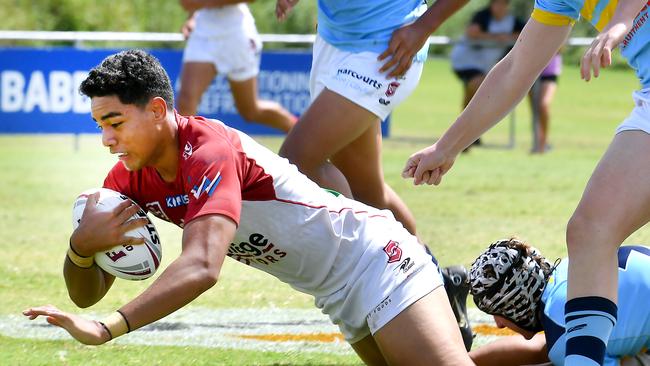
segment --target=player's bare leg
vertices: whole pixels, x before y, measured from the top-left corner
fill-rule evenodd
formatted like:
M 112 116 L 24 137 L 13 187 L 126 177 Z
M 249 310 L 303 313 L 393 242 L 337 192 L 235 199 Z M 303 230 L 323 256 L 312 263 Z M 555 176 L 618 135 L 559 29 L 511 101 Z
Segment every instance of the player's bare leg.
M 473 365 L 466 351 L 444 288 L 441 286 L 436 289 L 410 306 L 375 333 L 374 338 L 387 363 L 393 365 L 430 365 L 453 366 Z
M 548 148 L 548 132 L 550 121 L 550 106 L 557 89 L 557 83 L 553 81 L 542 81 L 540 87 L 540 97 L 538 113 L 539 113 L 539 122 L 537 128 L 537 132 L 538 140 L 534 146 L 537 147 L 534 153 L 545 153 Z
M 217 74 L 217 69 L 213 63 L 203 62 L 186 62 L 182 64 L 181 77 L 181 86 L 178 97 L 176 101 L 176 108 L 181 115 L 195 115 L 202 96 Z
M 378 208 L 391 210 L 398 221 L 402 223 L 409 232 L 416 235 L 416 222 L 413 215 L 406 205 L 390 186 L 384 182 L 384 176 L 381 158 L 382 139 L 380 122 L 378 117 L 370 127 L 357 138 L 334 155 L 331 159 L 332 163 L 344 174 L 350 186 L 353 195 L 355 199 Z
M 322 186 L 336 190 L 347 196 L 380 208 L 389 208 L 402 223 L 413 233 L 415 232 L 415 220 L 406 206 L 390 187 L 384 183 L 381 165 L 381 142 L 380 121 L 374 114 L 334 92 L 325 88 L 308 109 L 288 136 L 280 150 L 280 155 L 285 156 L 300 168 L 303 172 Z M 314 143 L 314 136 L 318 136 L 318 143 Z M 331 158 L 335 166 L 327 160 Z
M 610 146 L 596 168 L 588 183 L 582 198 L 567 227 L 567 243 L 570 260 L 568 290 L 567 317 L 574 313 L 597 312 L 592 317 L 596 317 L 609 308 L 616 309 L 614 304 L 617 300 L 617 249 L 627 237 L 650 220 L 650 185 L 646 184 L 650 179 L 650 166 L 647 161 L 650 151 L 650 135 L 640 131 L 626 131 L 616 135 Z M 589 327 L 585 329 L 581 328 L 583 333 L 606 340 L 609 336 L 608 332 L 599 331 L 603 326 L 596 325 L 593 335 Z M 569 302 L 578 305 L 581 300 L 589 301 L 588 306 L 578 306 L 572 310 Z M 589 324 L 589 320 L 578 317 L 579 324 Z M 611 320 L 615 323 L 615 313 Z M 571 350 L 567 349 L 567 354 L 572 354 Z
M 272 101 L 258 99 L 257 77 L 254 77 L 243 81 L 239 81 L 229 80 L 231 91 L 238 111 L 243 118 L 247 121 L 258 122 L 283 131 L 288 132 L 296 122 L 297 118 L 279 104 Z
M 352 193 L 345 176 L 328 159 L 355 140 L 373 125 L 378 123 L 375 115 L 344 97 L 325 88 L 312 103 L 288 135 L 278 153 L 298 166 L 301 171 L 324 188 L 334 189 L 348 197 L 353 197 Z
M 477 75 L 469 80 L 466 84 L 464 89 L 463 106 L 462 104 L 463 110 L 467 106 L 485 78 L 485 75 Z
M 366 365 L 373 366 L 381 366 L 388 365 L 377 344 L 375 340 L 372 335 L 368 335 L 362 339 L 362 340 L 351 345 L 357 354 Z

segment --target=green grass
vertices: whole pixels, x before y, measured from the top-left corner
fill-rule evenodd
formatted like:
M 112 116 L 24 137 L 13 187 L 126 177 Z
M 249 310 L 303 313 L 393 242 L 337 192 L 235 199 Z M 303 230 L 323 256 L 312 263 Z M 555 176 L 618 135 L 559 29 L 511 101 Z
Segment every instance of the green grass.
M 505 236 L 517 235 L 532 242 L 549 257 L 565 256 L 564 233 L 566 223 L 577 203 L 588 178 L 611 138 L 615 127 L 632 109 L 631 92 L 637 85 L 632 71 L 608 70 L 599 79 L 588 84 L 580 81 L 576 67 L 566 67 L 553 108 L 551 133 L 552 153 L 542 156 L 530 156 L 530 117 L 525 104 L 517 110 L 516 134 L 517 142 L 515 149 L 485 148 L 461 156 L 439 187 L 416 187 L 399 177 L 403 164 L 410 154 L 432 142 L 451 124 L 459 111 L 461 91 L 445 60 L 430 60 L 416 93 L 393 114 L 392 136 L 384 142 L 385 177 L 407 203 L 417 217 L 419 234 L 431 247 L 442 264 L 469 264 L 488 243 Z M 3 259 L 0 272 L 0 315 L 15 314 L 29 306 L 51 303 L 70 311 L 78 311 L 68 298 L 61 274 L 61 266 L 71 228 L 71 205 L 77 194 L 87 188 L 99 186 L 114 160 L 101 145 L 98 136 L 81 136 L 76 152 L 73 136 L 0 136 L 0 249 Z M 71 341 L 40 341 L 0 337 L 0 363 L 37 365 L 114 364 L 139 364 L 153 359 L 155 364 L 293 365 L 354 364 L 359 362 L 355 356 L 333 356 L 309 353 L 286 354 L 185 347 L 149 347 L 113 345 L 86 347 Z M 310 308 L 314 301 L 261 272 L 227 260 L 219 285 L 203 295 L 191 305 L 212 308 L 236 308 L 267 307 Z M 107 297 L 89 310 L 95 312 L 109 312 L 131 299 L 151 282 L 117 281 Z M 164 245 L 164 264 L 169 263 L 180 251 L 180 229 L 156 220 Z M 501 144 L 506 141 L 508 127 L 505 123 L 484 136 L 487 143 Z M 650 232 L 641 229 L 627 242 L 650 243 Z M 260 138 L 265 145 L 277 150 L 282 140 L 277 138 Z

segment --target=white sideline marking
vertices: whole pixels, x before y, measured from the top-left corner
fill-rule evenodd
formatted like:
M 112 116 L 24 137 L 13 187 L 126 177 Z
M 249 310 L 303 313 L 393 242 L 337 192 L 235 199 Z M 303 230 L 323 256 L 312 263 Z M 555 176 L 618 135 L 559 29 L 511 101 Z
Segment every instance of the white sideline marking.
M 351 354 L 354 350 L 341 338 L 332 341 L 332 335 L 339 335 L 337 326 L 333 325 L 327 316 L 316 309 L 284 309 L 276 308 L 254 309 L 224 309 L 186 308 L 179 311 L 155 323 L 116 339 L 113 343 L 129 345 L 190 346 L 282 352 L 318 352 L 342 354 Z M 72 338 L 63 330 L 48 324 L 42 318 L 32 321 L 21 315 L 1 315 L 0 320 L 0 333 L 6 337 L 51 340 L 68 340 Z M 491 317 L 486 315 L 475 309 L 468 309 L 472 325 L 483 324 L 491 324 Z M 306 340 L 279 341 L 251 339 L 250 336 L 282 337 L 289 336 L 293 339 L 299 339 L 302 334 Z M 477 335 L 474 342 L 476 347 L 498 337 L 494 336 Z M 83 316 L 94 319 L 103 319 L 107 314 L 88 313 Z M 315 335 L 321 335 L 329 341 L 314 341 Z

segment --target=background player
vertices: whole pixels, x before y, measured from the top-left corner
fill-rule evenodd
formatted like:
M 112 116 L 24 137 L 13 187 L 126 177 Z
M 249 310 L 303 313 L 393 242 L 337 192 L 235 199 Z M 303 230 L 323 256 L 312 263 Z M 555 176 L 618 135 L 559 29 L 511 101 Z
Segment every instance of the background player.
M 557 261 L 552 265 L 538 250 L 515 238 L 495 242 L 475 260 L 470 270 L 470 289 L 477 307 L 481 310 L 493 316 L 498 327 L 511 329 L 522 335 L 504 338 L 469 353 L 478 366 L 497 365 L 501 366 L 537 364 L 550 361 L 555 365 L 564 365 L 565 343 L 564 307 L 567 301 L 568 260 Z M 635 360 L 649 360 L 645 352 L 650 342 L 650 309 L 645 304 L 650 288 L 650 248 L 642 246 L 621 246 L 617 255 L 619 279 L 618 287 L 620 296 L 618 311 L 619 316 L 608 342 L 605 355 L 605 365 L 615 366 L 626 359 L 633 365 Z
M 255 21 L 245 1 L 237 0 L 180 0 L 181 6 L 190 13 L 182 29 L 187 41 L 183 56 L 183 64 L 181 72 L 181 83 L 177 106 L 179 113 L 183 115 L 195 115 L 202 96 L 219 72 L 226 75 L 237 110 L 244 120 L 261 123 L 288 133 L 297 118 L 276 102 L 258 99 L 257 77 L 259 70 L 262 42 L 255 25 Z
M 406 205 L 385 181 L 381 161 L 381 123 L 417 86 L 428 51 L 427 39 L 447 18 L 465 4 L 468 0 L 438 0 L 429 9 L 423 0 L 394 1 L 390 0 L 356 0 L 342 1 L 318 0 L 318 32 L 314 46 L 310 85 L 312 103 L 289 134 L 280 150 L 280 155 L 286 157 L 305 174 L 320 185 L 337 191 L 374 207 L 390 209 L 398 220 L 412 233 L 416 232 L 414 217 Z M 276 14 L 279 19 L 284 19 L 298 0 L 277 0 Z
M 92 116 L 102 130 L 102 142 L 120 160 L 108 174 L 103 186 L 123 193 L 154 214 L 183 228 L 182 252 L 146 290 L 102 323 L 58 310 L 51 306 L 31 308 L 23 313 L 32 319 L 42 315 L 51 323 L 66 329 L 73 337 L 85 344 L 101 344 L 159 319 L 186 305 L 217 282 L 224 258 L 228 256 L 273 275 L 300 291 L 313 295 L 317 306 L 335 323 L 364 362 L 374 365 L 409 364 L 470 365 L 436 266 L 419 243 L 391 214 L 323 190 L 283 159 L 253 141 L 250 137 L 219 122 L 198 117 L 182 117 L 173 111 L 173 93 L 168 77 L 157 60 L 146 52 L 134 50 L 112 55 L 91 71 L 80 87 L 81 92 L 90 97 Z M 70 296 L 80 307 L 90 306 L 104 297 L 115 279 L 93 264 L 79 266 L 79 256 L 87 257 L 121 243 L 136 243 L 124 235 L 138 222 L 126 221 L 138 208 L 122 203 L 114 212 L 102 213 L 95 209 L 96 195 L 90 195 L 80 225 L 72 234 L 63 272 Z M 162 204 L 167 196 L 187 196 L 187 205 L 168 207 Z
M 650 166 L 647 161 L 650 151 L 650 46 L 650 27 L 644 25 L 649 15 L 646 0 L 616 1 L 559 1 L 537 0 L 532 15 L 511 52 L 493 68 L 466 109 L 437 143 L 411 156 L 402 172 L 405 177 L 413 177 L 415 184 L 439 184 L 443 175 L 451 168 L 458 153 L 499 120 L 521 100 L 539 74 L 565 41 L 576 19 L 580 16 L 589 20 L 600 32 L 581 60 L 581 76 L 587 81 L 600 75 L 600 68 L 611 64 L 611 50 L 620 45 L 622 54 L 635 69 L 643 88 L 634 94 L 636 106 L 630 115 L 617 129 L 615 137 L 590 178 L 582 198 L 568 224 L 566 237 L 570 263 L 566 312 L 567 328 L 581 330 L 568 333 L 566 365 L 602 365 L 607 340 L 616 320 L 617 282 L 617 267 L 616 252 L 622 241 L 650 220 L 650 185 L 644 183 L 650 180 Z

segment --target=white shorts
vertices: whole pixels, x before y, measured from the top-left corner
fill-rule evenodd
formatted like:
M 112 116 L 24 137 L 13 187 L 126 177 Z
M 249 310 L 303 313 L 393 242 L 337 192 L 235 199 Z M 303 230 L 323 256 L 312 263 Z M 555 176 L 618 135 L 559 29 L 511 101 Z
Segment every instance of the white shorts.
M 636 130 L 640 130 L 650 134 L 650 88 L 633 92 L 633 98 L 635 103 L 635 107 L 630 114 L 616 129 L 616 134 L 625 131 Z
M 316 298 L 316 306 L 329 316 L 333 323 L 338 325 L 347 342 L 353 344 L 367 336 L 375 333 L 408 307 L 443 284 L 443 280 L 438 268 L 433 262 L 431 257 L 417 240 L 402 228 L 397 235 L 385 236 L 374 236 L 378 239 L 373 241 L 362 256 L 371 256 L 370 262 L 360 258 L 359 263 L 369 263 L 365 268 L 355 268 L 354 278 L 342 289 L 328 296 Z
M 387 73 L 380 73 L 379 70 L 386 61 L 377 61 L 378 54 L 373 52 L 364 52 L 354 53 L 341 50 L 329 44 L 317 35 L 313 48 L 313 57 L 310 81 L 310 91 L 312 102 L 325 87 L 366 109 L 383 120 L 390 114 L 393 108 L 409 96 L 418 84 L 423 68 L 423 63 L 414 61 L 411 67 L 403 77 L 387 79 Z
M 259 74 L 260 59 L 262 47 L 261 39 L 258 33 L 253 30 L 242 30 L 230 32 L 226 36 L 218 37 L 207 37 L 191 34 L 187 42 L 183 55 L 183 62 L 205 62 L 214 64 L 218 73 L 226 75 L 229 80 L 238 81 L 243 81 L 255 77 Z

